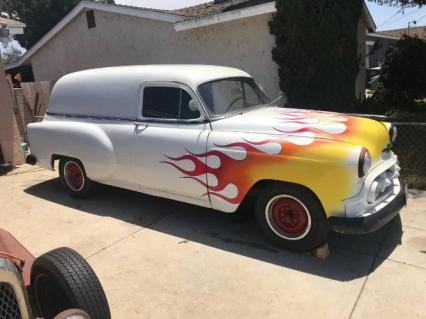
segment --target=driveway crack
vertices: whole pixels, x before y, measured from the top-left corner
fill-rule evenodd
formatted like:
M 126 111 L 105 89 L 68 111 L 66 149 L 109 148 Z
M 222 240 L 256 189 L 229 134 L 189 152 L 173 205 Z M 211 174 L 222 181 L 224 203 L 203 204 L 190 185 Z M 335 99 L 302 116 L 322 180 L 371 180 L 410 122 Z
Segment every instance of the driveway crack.
M 349 315 L 348 319 L 352 319 L 353 316 L 358 305 L 362 295 L 365 289 L 365 287 L 370 275 L 374 270 L 374 268 L 378 259 L 381 258 L 379 255 L 394 223 L 394 219 L 389 225 L 385 235 L 380 243 L 379 248 L 376 253 L 372 262 L 369 269 L 368 274 L 365 278 L 359 293 L 353 306 Z

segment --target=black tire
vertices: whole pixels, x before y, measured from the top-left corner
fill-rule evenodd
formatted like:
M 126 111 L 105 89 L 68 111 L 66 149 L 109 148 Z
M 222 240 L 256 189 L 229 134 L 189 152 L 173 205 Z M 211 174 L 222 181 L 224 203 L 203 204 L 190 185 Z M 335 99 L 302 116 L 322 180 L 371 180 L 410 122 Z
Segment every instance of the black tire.
M 70 309 L 79 309 L 83 310 L 89 314 L 91 319 L 110 319 L 111 317 L 108 303 L 103 289 L 96 275 L 88 263 L 78 253 L 71 249 L 67 248 L 59 248 L 45 254 L 37 258 L 34 262 L 31 269 L 31 291 L 39 316 L 48 319 L 52 319 L 61 312 Z
M 268 239 L 273 243 L 287 250 L 299 252 L 306 252 L 314 250 L 326 242 L 329 231 L 328 222 L 323 207 L 317 198 L 309 191 L 296 185 L 282 184 L 271 184 L 263 189 L 259 194 L 255 208 L 255 216 L 258 224 Z M 296 218 L 294 223 L 293 215 L 288 216 L 285 214 L 293 214 L 292 208 L 278 207 L 276 211 L 272 208 L 279 200 L 289 200 L 299 207 L 303 208 L 306 213 L 303 218 Z M 297 227 L 304 227 L 297 233 L 286 233 L 282 224 L 287 222 L 290 217 L 290 223 L 297 229 Z M 275 217 L 274 211 L 279 217 Z M 280 220 L 276 222 L 277 218 Z
M 59 165 L 59 173 L 60 179 L 62 184 L 70 195 L 76 198 L 87 198 L 91 196 L 95 187 L 95 183 L 88 178 L 84 167 L 80 160 L 73 158 L 65 157 L 61 157 Z M 70 165 L 76 170 L 79 170 L 79 175 L 81 175 L 81 185 L 74 185 L 68 176 L 67 171 L 68 173 Z

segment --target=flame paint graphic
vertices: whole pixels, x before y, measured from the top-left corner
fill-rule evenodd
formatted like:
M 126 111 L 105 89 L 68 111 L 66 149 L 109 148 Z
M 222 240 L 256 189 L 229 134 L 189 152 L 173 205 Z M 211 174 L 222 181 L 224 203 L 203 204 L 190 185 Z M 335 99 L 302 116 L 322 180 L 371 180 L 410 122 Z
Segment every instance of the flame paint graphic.
M 244 140 L 241 142 L 236 142 L 225 145 L 214 145 L 220 150 L 214 150 L 199 154 L 186 150 L 187 154 L 179 157 L 165 156 L 169 161 L 162 161 L 161 163 L 167 164 L 172 166 L 185 175 L 181 178 L 187 178 L 195 180 L 208 190 L 203 196 L 215 196 L 231 204 L 239 204 L 242 200 L 245 193 L 240 192 L 237 181 L 232 182 L 232 176 L 224 176 L 223 172 L 228 168 L 238 169 L 236 163 L 245 161 L 249 156 L 250 153 L 261 153 L 269 155 L 276 155 L 281 153 L 282 149 L 282 145 L 277 142 L 272 140 L 252 141 Z M 194 166 L 192 169 L 186 169 L 182 163 L 184 161 L 191 161 Z M 206 174 L 208 183 L 204 182 L 201 178 Z
M 274 135 L 254 134 L 252 140 L 240 139 L 232 143 L 222 145 L 214 144 L 213 150 L 203 153 L 194 153 L 186 148 L 186 154 L 179 156 L 164 155 L 168 159 L 160 162 L 171 166 L 183 174 L 182 178 L 191 179 L 202 185 L 208 191 L 202 196 L 208 196 L 212 201 L 214 197 L 232 205 L 239 205 L 250 187 L 256 182 L 250 179 L 250 172 L 255 165 L 267 165 L 277 157 L 270 155 L 278 155 L 284 152 L 290 153 L 292 149 L 291 145 L 299 147 L 308 147 L 313 144 L 318 133 L 338 135 L 346 132 L 347 128 L 346 123 L 348 119 L 332 113 L 291 109 L 274 118 L 277 122 L 272 128 L 278 133 Z
M 315 133 L 319 131 L 324 133 L 336 135 L 338 134 L 342 134 L 346 131 L 347 127 L 345 123 L 348 119 L 336 114 L 318 111 L 309 111 L 292 109 L 284 113 L 280 116 L 275 118 L 279 120 L 278 126 L 273 128 L 278 132 L 287 134 L 290 133 L 294 134 L 307 133 L 311 133 L 312 138 L 315 138 Z

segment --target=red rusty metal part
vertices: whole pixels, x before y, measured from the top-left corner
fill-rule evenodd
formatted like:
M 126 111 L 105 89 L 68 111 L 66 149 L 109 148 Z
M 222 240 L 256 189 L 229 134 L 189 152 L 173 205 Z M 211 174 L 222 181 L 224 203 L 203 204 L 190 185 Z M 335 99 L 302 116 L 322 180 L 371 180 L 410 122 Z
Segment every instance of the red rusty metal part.
M 32 264 L 35 258 L 27 249 L 8 232 L 0 228 L 0 254 L 14 262 L 18 267 L 22 269 L 23 277 L 25 285 L 28 286 L 30 283 L 30 272 Z

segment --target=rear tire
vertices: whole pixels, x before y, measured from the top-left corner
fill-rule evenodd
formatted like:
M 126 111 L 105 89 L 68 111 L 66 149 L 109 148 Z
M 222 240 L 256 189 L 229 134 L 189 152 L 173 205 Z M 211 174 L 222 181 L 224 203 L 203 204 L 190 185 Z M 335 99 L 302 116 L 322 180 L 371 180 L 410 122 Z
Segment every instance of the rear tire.
M 326 243 L 329 231 L 328 222 L 322 206 L 318 199 L 309 191 L 301 187 L 284 184 L 274 184 L 266 187 L 260 192 L 255 208 L 255 215 L 258 224 L 268 239 L 273 243 L 287 250 L 301 252 L 311 251 Z
M 57 315 L 62 312 L 69 309 L 79 309 L 83 310 L 89 314 L 91 319 L 110 319 L 110 312 L 107 300 L 103 289 L 95 273 L 86 261 L 76 252 L 68 248 L 59 248 L 45 254 L 37 258 L 34 262 L 31 269 L 31 289 L 38 312 L 38 315 L 46 319 L 52 319 Z
M 85 169 L 82 163 L 78 159 L 72 158 L 64 157 L 60 159 L 59 168 L 59 173 L 61 182 L 67 191 L 70 195 L 76 198 L 86 198 L 92 195 L 95 183 L 88 178 L 86 174 Z

